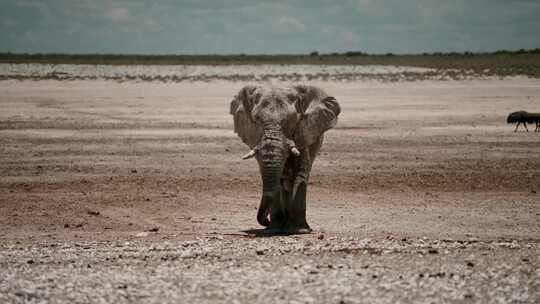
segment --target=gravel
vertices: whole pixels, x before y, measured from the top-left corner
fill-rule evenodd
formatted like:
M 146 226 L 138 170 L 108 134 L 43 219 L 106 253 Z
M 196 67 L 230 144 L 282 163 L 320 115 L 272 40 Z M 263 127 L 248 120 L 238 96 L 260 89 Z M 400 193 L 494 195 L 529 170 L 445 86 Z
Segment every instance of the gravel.
M 540 303 L 540 263 L 538 240 L 511 241 L 503 240 L 481 241 L 472 238 L 464 240 L 395 239 L 391 237 L 380 239 L 338 238 L 318 235 L 266 237 L 261 238 L 216 235 L 189 241 L 154 241 L 147 240 L 104 242 L 49 242 L 30 244 L 13 242 L 0 244 L 0 303 L 250 303 L 259 302 L 282 303 L 409 303 L 457 302 L 468 301 L 478 303 Z

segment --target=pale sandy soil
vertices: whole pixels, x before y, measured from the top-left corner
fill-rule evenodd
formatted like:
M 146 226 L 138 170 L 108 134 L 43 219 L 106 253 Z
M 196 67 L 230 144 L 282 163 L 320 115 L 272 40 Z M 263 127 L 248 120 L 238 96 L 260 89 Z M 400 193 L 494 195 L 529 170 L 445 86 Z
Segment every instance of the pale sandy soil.
M 83 290 L 52 293 L 46 277 L 35 275 L 52 271 L 62 278 L 76 277 L 81 287 L 90 284 L 70 270 L 66 251 L 81 250 L 81 266 L 93 265 L 92 273 L 113 286 L 106 299 L 129 301 L 113 284 L 124 282 L 140 292 L 148 289 L 149 295 L 130 299 L 148 302 L 173 302 L 184 297 L 196 302 L 264 301 L 259 296 L 263 293 L 275 302 L 284 301 L 335 303 L 368 300 L 387 302 L 471 301 L 476 302 L 534 302 L 539 297 L 540 183 L 540 133 L 517 131 L 505 123 L 507 113 L 521 109 L 540 112 L 540 80 L 518 78 L 499 80 L 398 82 L 314 82 L 338 99 L 343 108 L 337 127 L 327 133 L 321 153 L 315 163 L 308 192 L 308 220 L 316 233 L 307 236 L 252 239 L 242 231 L 258 227 L 255 218 L 261 186 L 255 160 L 240 161 L 247 148 L 232 131 L 232 117 L 228 115 L 229 101 L 246 82 L 123 83 L 100 81 L 0 81 L 0 269 L 0 291 L 0 300 L 11 302 L 40 301 L 71 302 L 76 295 L 93 302 Z M 99 254 L 112 254 L 126 241 L 139 245 L 139 252 L 151 252 L 152 246 L 165 246 L 164 251 L 177 256 L 173 264 L 164 262 L 160 252 L 148 264 L 135 263 L 135 274 L 156 279 L 148 267 L 175 267 L 184 269 L 184 276 L 164 276 L 174 297 L 164 298 L 143 281 L 120 279 L 110 267 L 122 271 Z M 207 278 L 207 284 L 228 282 L 237 290 L 231 294 L 208 294 L 192 281 L 199 276 Z M 185 248 L 195 240 L 204 252 L 221 255 L 225 261 L 216 262 L 207 255 L 184 256 L 176 248 Z M 323 287 L 304 297 L 298 297 L 306 282 L 325 285 L 331 277 L 341 288 Z M 224 279 L 229 262 L 245 265 L 231 282 Z M 285 284 L 282 294 L 264 289 L 274 279 Z M 408 280 L 427 272 L 438 274 L 423 284 Z M 254 270 L 266 272 L 277 269 L 294 277 L 267 277 Z M 359 276 L 367 262 L 383 266 L 376 271 Z M 247 253 L 236 253 L 228 247 L 254 248 Z M 102 252 L 90 258 L 81 246 Z M 459 281 L 448 277 L 450 272 L 464 276 Z M 54 283 L 65 287 L 69 280 L 59 279 Z M 194 271 L 199 262 L 206 267 L 203 272 Z M 471 272 L 467 261 L 480 265 Z M 427 248 L 440 248 L 431 256 Z M 489 278 L 490 272 L 495 286 L 489 288 Z M 337 245 L 342 251 L 325 250 Z M 382 283 L 388 284 L 387 291 L 379 289 Z M 468 292 L 464 286 L 478 286 Z M 380 276 L 393 280 L 380 282 Z M 507 271 L 499 267 L 508 262 Z M 252 296 L 253 288 L 262 292 Z

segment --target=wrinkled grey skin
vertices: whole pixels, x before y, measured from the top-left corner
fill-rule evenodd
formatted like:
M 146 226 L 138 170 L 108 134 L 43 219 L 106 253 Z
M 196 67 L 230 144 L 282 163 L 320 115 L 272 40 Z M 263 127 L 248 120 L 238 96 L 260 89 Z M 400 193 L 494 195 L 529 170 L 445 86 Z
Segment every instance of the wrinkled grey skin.
M 230 112 L 234 117 L 234 130 L 244 142 L 252 149 L 251 154 L 245 157 L 254 156 L 258 162 L 263 184 L 262 196 L 256 220 L 266 228 L 266 233 L 310 233 L 311 229 L 306 220 L 306 194 L 308 181 L 313 162 L 323 142 L 323 133 L 336 125 L 340 107 L 334 97 L 329 96 L 321 89 L 311 86 L 297 86 L 286 88 L 251 86 L 245 86 L 235 97 L 231 103 Z

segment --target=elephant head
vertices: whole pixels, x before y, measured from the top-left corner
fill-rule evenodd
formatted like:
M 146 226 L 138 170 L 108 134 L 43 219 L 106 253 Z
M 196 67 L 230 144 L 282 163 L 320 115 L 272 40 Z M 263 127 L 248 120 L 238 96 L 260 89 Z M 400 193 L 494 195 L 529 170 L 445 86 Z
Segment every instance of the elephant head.
M 286 88 L 251 86 L 245 86 L 231 102 L 230 113 L 234 118 L 234 130 L 251 150 L 243 158 L 255 157 L 259 165 L 263 185 L 261 201 L 257 216 L 258 223 L 274 231 L 285 232 L 311 231 L 305 217 L 305 197 L 308 178 L 312 163 L 322 143 L 323 133 L 336 125 L 340 109 L 336 100 L 317 87 L 301 86 Z

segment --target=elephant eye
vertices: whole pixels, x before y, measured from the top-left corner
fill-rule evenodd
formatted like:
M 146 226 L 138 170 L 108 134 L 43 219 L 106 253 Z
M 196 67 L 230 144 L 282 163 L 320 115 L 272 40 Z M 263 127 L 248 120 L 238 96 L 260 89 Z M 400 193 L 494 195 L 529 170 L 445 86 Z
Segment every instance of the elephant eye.
M 261 98 L 261 94 L 260 93 L 256 93 L 253 98 L 253 100 L 254 104 L 258 104 Z

